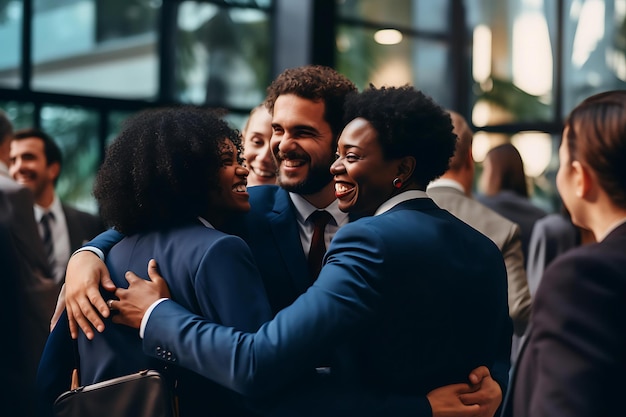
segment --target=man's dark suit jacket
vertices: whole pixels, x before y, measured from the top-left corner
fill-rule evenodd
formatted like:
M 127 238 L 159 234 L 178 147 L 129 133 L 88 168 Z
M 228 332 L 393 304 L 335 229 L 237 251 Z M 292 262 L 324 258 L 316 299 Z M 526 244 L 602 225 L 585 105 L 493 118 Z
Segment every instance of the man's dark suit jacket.
M 49 323 L 56 304 L 59 288 L 51 277 L 51 272 L 48 266 L 43 246 L 34 216 L 34 200 L 31 191 L 8 178 L 0 175 L 0 215 L 8 229 L 14 251 L 18 274 L 17 288 L 20 299 L 14 318 L 19 321 L 20 333 L 13 342 L 21 347 L 20 378 L 10 382 L 19 387 L 19 391 L 25 395 L 34 389 L 35 379 L 38 361 L 49 333 Z M 21 401 L 23 416 L 35 415 L 31 407 L 33 401 Z
M 124 274 L 128 269 L 143 277 L 150 258 L 160 259 L 159 267 L 169 286 L 173 299 L 196 313 L 216 322 L 253 332 L 263 323 L 271 318 L 271 312 L 264 293 L 264 288 L 248 247 L 242 239 L 198 224 L 170 230 L 134 235 L 124 238 L 109 253 L 106 263 L 116 287 L 128 287 Z M 97 333 L 93 340 L 89 341 L 81 334 L 79 345 L 81 364 L 81 384 L 88 384 L 139 371 L 143 369 L 162 369 L 165 364 L 144 354 L 137 331 L 128 327 L 114 324 L 108 318 L 104 333 Z M 191 372 L 177 369 L 179 401 L 182 415 L 209 415 L 222 416 L 236 414 L 233 407 L 241 398 L 234 398 L 234 394 Z M 59 358 L 67 355 L 69 339 L 67 335 L 67 321 L 65 317 L 53 332 L 46 348 L 39 370 L 39 384 L 49 406 L 55 397 L 69 388 L 67 376 L 72 364 L 59 367 Z M 59 332 L 65 335 L 64 342 L 56 339 Z M 240 415 L 247 415 L 240 410 Z
M 533 204 L 529 199 L 521 196 L 511 191 L 506 190 L 498 193 L 492 196 L 478 195 L 476 197 L 480 202 L 511 221 L 518 224 L 521 230 L 522 249 L 526 261 L 528 258 L 528 251 L 530 238 L 534 224 L 539 219 L 547 215 L 547 212 Z
M 19 266 L 17 260 L 17 256 L 11 236 L 9 225 L 4 217 L 4 212 L 0 211 L 0 262 L 2 285 L 2 291 L 0 297 L 0 327 L 7 338 L 4 343 L 0 344 L 0 357 L 7 358 L 0 366 L 0 370 L 5 383 L 3 388 L 0 392 L 0 399 L 3 405 L 3 413 L 14 416 L 21 415 L 23 410 L 22 403 L 27 400 L 23 386 L 19 383 L 23 371 L 22 367 L 24 358 L 22 356 L 23 348 L 21 344 L 20 307 L 22 299 L 19 289 Z
M 536 221 L 533 228 L 529 245 L 529 252 L 527 262 L 527 271 L 528 285 L 530 294 L 533 299 L 545 270 L 551 261 L 564 252 L 580 244 L 580 232 L 574 225 L 569 218 L 560 213 L 552 213 Z
M 618 416 L 624 413 L 623 396 L 626 391 L 626 288 L 626 224 L 622 224 L 600 242 L 575 248 L 558 257 L 549 265 L 539 286 L 534 303 L 530 331 L 513 372 L 509 394 L 505 400 L 503 415 L 517 417 L 549 417 Z
M 496 345 L 504 322 L 509 320 L 505 271 L 502 255 L 493 242 L 428 199 L 417 199 L 402 203 L 382 215 L 360 219 L 341 228 L 335 236 L 326 255 L 324 267 L 316 282 L 292 304 L 253 334 L 217 325 L 192 314 L 171 300 L 166 300 L 156 307 L 148 321 L 144 337 L 144 352 L 156 357 L 158 351 L 167 351 L 180 364 L 247 396 L 264 396 L 283 389 L 325 357 L 342 341 L 350 344 L 354 365 L 341 363 L 358 382 L 378 392 L 411 395 L 424 395 L 432 389 L 447 384 L 466 381 L 470 371 L 477 366 L 494 362 L 497 355 Z
M 62 204 L 62 208 L 64 212 L 66 219 L 70 241 L 70 251 L 72 252 L 83 246 L 86 243 L 105 230 L 105 226 L 99 217 L 86 212 L 81 211 L 66 204 Z
M 295 299 L 309 288 L 313 281 L 307 266 L 307 260 L 301 243 L 297 220 L 297 212 L 287 191 L 278 186 L 268 185 L 249 188 L 251 210 L 244 215 L 235 217 L 223 228 L 228 232 L 242 237 L 250 247 L 262 277 L 264 281 L 270 304 L 274 314 L 291 304 Z

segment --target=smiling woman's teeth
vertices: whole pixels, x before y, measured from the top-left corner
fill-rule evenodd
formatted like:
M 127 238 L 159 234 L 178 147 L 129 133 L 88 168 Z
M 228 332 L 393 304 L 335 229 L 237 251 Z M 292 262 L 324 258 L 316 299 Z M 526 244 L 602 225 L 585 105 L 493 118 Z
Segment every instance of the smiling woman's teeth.
M 350 190 L 351 188 L 344 184 L 340 183 L 336 183 L 335 186 L 335 188 L 336 192 L 340 193 L 344 193 Z
M 233 189 L 237 192 L 246 192 L 247 190 L 247 189 L 246 185 L 242 184 L 239 184 Z

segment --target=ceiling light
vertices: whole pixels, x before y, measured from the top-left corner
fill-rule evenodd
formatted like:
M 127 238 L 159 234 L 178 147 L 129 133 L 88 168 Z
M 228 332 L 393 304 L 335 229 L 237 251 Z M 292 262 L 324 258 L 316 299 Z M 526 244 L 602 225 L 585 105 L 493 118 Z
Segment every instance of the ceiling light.
M 403 37 L 401 32 L 395 29 L 383 29 L 378 31 L 374 34 L 374 38 L 377 43 L 384 45 L 392 45 L 397 44 L 401 42 Z

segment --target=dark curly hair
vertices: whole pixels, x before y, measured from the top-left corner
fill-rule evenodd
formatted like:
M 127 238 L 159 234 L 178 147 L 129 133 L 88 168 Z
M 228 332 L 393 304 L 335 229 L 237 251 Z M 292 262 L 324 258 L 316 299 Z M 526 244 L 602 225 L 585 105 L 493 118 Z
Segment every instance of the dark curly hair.
M 218 174 L 221 167 L 221 149 L 225 139 L 231 140 L 237 148 L 240 158 L 242 149 L 240 133 L 230 128 L 216 113 L 209 110 L 186 106 L 182 107 L 147 110 L 136 115 L 125 122 L 121 132 L 107 150 L 105 159 L 97 174 L 93 193 L 99 204 L 101 217 L 110 225 L 127 235 L 140 232 L 171 227 L 192 222 L 199 216 L 206 215 L 211 203 L 209 190 L 219 187 Z
M 285 70 L 268 86 L 265 104 L 272 114 L 276 99 L 281 95 L 291 94 L 314 101 L 323 101 L 325 105 L 325 112 L 324 119 L 330 124 L 335 140 L 346 125 L 343 121 L 343 109 L 346 96 L 351 93 L 357 91 L 355 84 L 347 78 L 330 67 L 315 65 L 310 65 Z
M 410 86 L 377 88 L 371 85 L 360 94 L 350 95 L 346 101 L 345 112 L 345 122 L 358 118 L 364 118 L 376 129 L 384 157 L 390 159 L 412 156 L 417 162 L 412 178 L 421 189 L 425 189 L 429 182 L 443 174 L 448 169 L 449 161 L 455 150 L 456 138 L 449 113 L 424 94 Z

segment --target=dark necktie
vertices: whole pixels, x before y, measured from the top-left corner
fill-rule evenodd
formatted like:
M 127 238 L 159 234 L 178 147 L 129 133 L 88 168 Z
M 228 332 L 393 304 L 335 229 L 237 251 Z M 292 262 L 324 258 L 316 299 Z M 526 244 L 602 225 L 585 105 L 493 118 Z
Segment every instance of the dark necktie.
M 51 232 L 50 222 L 54 220 L 54 216 L 52 212 L 45 212 L 40 221 L 42 226 L 43 232 L 42 237 L 44 248 L 51 271 L 53 275 L 56 262 L 54 255 L 54 245 L 53 238 Z
M 312 213 L 308 218 L 314 225 L 314 230 L 311 241 L 311 244 L 308 257 L 308 265 L 311 276 L 311 280 L 315 281 L 322 267 L 322 260 L 326 250 L 324 236 L 325 227 L 333 217 L 327 211 L 319 210 Z

